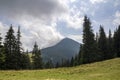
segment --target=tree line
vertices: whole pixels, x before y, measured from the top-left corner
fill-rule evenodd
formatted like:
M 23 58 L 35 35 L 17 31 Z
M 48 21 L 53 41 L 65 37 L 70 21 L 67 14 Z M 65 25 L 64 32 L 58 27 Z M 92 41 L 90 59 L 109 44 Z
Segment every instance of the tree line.
M 62 61 L 62 63 L 61 64 L 57 63 L 56 66 L 57 67 L 70 67 L 79 65 L 89 63 L 100 61 L 106 60 L 118 57 L 120 57 L 120 24 L 118 27 L 114 32 L 115 33 L 111 33 L 111 30 L 109 30 L 109 32 L 108 37 L 104 30 L 103 26 L 101 25 L 100 24 L 99 32 L 95 34 L 94 33 L 93 29 L 92 28 L 90 19 L 86 16 L 84 17 L 83 30 L 83 38 L 82 42 L 84 43 L 80 44 L 80 50 L 78 54 L 77 55 L 72 57 L 71 60 L 66 60 Z
M 116 57 L 120 57 L 120 24 L 118 27 L 114 32 L 115 33 L 111 33 L 111 30 L 109 30 L 109 32 L 108 37 L 106 34 L 102 25 L 100 25 L 99 32 L 95 34 L 94 33 L 92 28 L 90 19 L 86 16 L 84 17 L 83 30 L 83 41 L 82 39 L 83 43 L 80 46 L 80 50 L 78 55 L 77 55 L 71 59 L 71 66 L 75 66 L 77 65 L 89 63 L 99 61 L 101 61 L 114 58 Z
M 51 60 L 47 62 L 43 62 L 40 49 L 39 48 L 37 44 L 37 42 L 36 41 L 33 47 L 32 54 L 31 58 L 29 55 L 29 53 L 27 50 L 25 53 L 22 47 L 21 38 L 21 34 L 20 27 L 18 27 L 17 35 L 14 35 L 14 30 L 12 24 L 10 27 L 8 31 L 5 36 L 4 42 L 2 44 L 2 37 L 0 37 L 0 69 L 5 69 L 3 70 L 9 69 L 13 69 L 17 70 L 24 69 L 38 69 L 51 68 L 66 67 L 70 67 L 83 64 L 99 61 L 101 61 L 114 58 L 116 57 L 120 57 L 120 24 L 118 27 L 114 32 L 115 33 L 111 33 L 111 30 L 109 30 L 109 34 L 107 37 L 103 27 L 103 26 L 100 25 L 99 33 L 94 34 L 91 24 L 91 23 L 90 19 L 86 16 L 84 17 L 83 30 L 83 40 L 81 45 L 80 43 L 80 50 L 78 54 L 74 57 L 74 56 L 70 59 L 72 60 L 67 59 L 65 60 L 61 60 L 61 62 L 57 62 L 56 64 L 53 64 L 52 60 Z

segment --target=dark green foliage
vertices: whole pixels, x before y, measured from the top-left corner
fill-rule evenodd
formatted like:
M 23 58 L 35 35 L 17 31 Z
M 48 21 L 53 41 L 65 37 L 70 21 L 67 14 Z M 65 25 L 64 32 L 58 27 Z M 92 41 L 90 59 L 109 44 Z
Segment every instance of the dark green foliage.
M 108 44 L 108 56 L 107 54 L 109 60 L 110 59 L 115 57 L 114 52 L 114 46 L 112 45 L 114 45 L 112 36 L 111 31 L 110 29 L 109 31 L 108 42 L 107 40 Z
M 23 70 L 23 65 L 22 65 L 24 60 L 23 59 L 22 49 L 21 46 L 22 44 L 20 40 L 21 37 L 20 26 L 18 28 L 16 40 L 16 51 L 17 55 L 16 55 L 19 63 L 18 64 L 21 70 L 22 68 Z
M 45 63 L 44 68 L 49 69 L 54 68 L 54 65 L 51 59 L 49 61 Z
M 69 59 L 62 59 L 61 67 L 70 67 L 70 63 Z
M 55 68 L 59 68 L 60 66 L 59 62 L 57 62 L 55 66 Z
M 75 66 L 79 65 L 79 58 L 77 54 L 74 59 L 73 66 Z
M 19 63 L 18 54 L 16 50 L 18 49 L 16 49 L 17 47 L 16 39 L 14 35 L 14 31 L 12 27 L 12 25 L 11 25 L 9 30 L 8 31 L 6 36 L 5 37 L 4 47 L 5 51 L 6 60 L 5 61 L 5 68 L 8 69 L 20 69 Z
M 24 55 L 22 51 L 23 49 L 21 47 L 22 44 L 20 40 L 21 35 L 20 31 L 20 27 L 18 28 L 17 37 L 17 39 L 14 35 L 14 31 L 12 27 L 12 26 L 11 24 L 10 28 L 7 33 L 5 37 L 4 46 L 4 52 L 5 58 L 4 69 L 27 69 L 31 66 L 29 65 L 30 63 L 29 57 L 25 54 Z
M 74 58 L 72 56 L 70 63 L 71 68 L 74 64 Z
M 54 64 L 53 63 L 55 59 L 51 59 L 47 62 L 43 64 L 42 60 L 41 51 L 38 47 L 37 43 L 35 41 L 34 47 L 32 53 L 32 59 L 30 63 L 30 60 L 28 50 L 25 54 L 25 52 L 23 52 L 22 45 L 21 40 L 20 42 L 21 36 L 20 27 L 18 27 L 17 35 L 15 38 L 14 34 L 14 31 L 11 24 L 10 28 L 7 33 L 5 37 L 4 44 L 3 46 L 2 43 L 2 37 L 0 37 L 0 69 L 17 69 L 15 70 L 22 69 L 34 69 L 51 68 L 65 67 L 69 67 L 76 66 L 82 64 L 89 63 L 93 62 L 98 61 L 109 59 L 116 57 L 120 57 L 120 24 L 117 30 L 116 28 L 116 32 L 115 30 L 113 37 L 111 32 L 109 29 L 109 36 L 107 37 L 102 26 L 100 26 L 99 35 L 97 32 L 95 37 L 92 29 L 91 22 L 87 16 L 84 17 L 83 30 L 83 44 L 80 45 L 80 50 L 78 54 L 74 57 L 71 58 L 71 60 L 67 59 L 62 59 L 61 63 L 59 63 L 56 61 L 57 62 L 56 65 Z M 65 43 L 71 44 L 70 42 L 66 42 L 68 41 L 66 37 L 66 39 L 62 41 Z M 69 46 L 65 46 L 64 49 L 70 48 Z M 73 47 L 73 45 L 71 49 L 75 49 Z M 59 46 L 61 46 L 60 44 Z
M 0 35 L 0 47 L 2 47 L 2 38 Z M 1 35 L 1 32 L 0 34 Z
M 1 47 L 0 50 L 0 69 L 4 69 L 5 65 L 4 67 L 5 60 L 4 49 L 4 48 L 5 47 Z
M 21 54 L 21 68 L 24 69 L 31 69 L 31 65 L 30 60 L 28 53 L 25 53 Z
M 107 59 L 108 54 L 107 41 L 106 35 L 102 26 L 100 26 L 99 34 L 99 38 L 98 42 L 99 52 L 103 53 L 101 54 L 102 58 L 101 60 Z
M 120 57 L 120 24 L 118 28 L 114 33 L 114 39 L 113 37 L 114 43 L 114 48 L 115 56 Z
M 83 45 L 82 52 L 83 62 L 81 63 L 89 63 L 95 61 L 94 57 L 96 56 L 96 47 L 95 42 L 94 35 L 91 24 L 90 20 L 87 18 L 87 16 L 84 17 L 83 30 Z
M 33 63 L 33 69 L 42 69 L 43 67 L 42 59 L 41 54 L 41 52 L 38 48 L 38 46 L 36 42 L 35 42 L 32 54 L 32 58 L 33 62 L 32 65 Z
M 4 49 L 3 45 L 2 44 L 2 37 L 0 37 L 0 69 L 3 69 L 5 60 Z
M 78 62 L 79 64 L 83 64 L 83 55 L 82 48 L 83 50 L 83 45 L 81 43 L 80 47 L 80 50 L 78 56 Z

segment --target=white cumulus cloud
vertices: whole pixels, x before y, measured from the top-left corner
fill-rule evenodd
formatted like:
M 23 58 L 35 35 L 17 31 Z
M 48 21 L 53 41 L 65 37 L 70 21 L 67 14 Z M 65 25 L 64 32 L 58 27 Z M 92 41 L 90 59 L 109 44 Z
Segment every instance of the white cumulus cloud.
M 115 16 L 114 14 L 115 17 L 113 21 L 113 24 L 118 26 L 119 24 L 120 26 L 120 11 L 116 11 Z
M 106 3 L 107 0 L 90 0 L 90 1 L 92 4 L 101 3 Z

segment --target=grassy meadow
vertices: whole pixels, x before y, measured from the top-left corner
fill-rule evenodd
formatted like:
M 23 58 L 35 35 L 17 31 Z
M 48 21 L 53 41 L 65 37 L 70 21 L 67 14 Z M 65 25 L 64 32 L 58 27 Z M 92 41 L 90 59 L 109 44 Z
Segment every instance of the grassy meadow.
M 79 66 L 68 68 L 63 68 L 53 69 L 37 70 L 17 70 L 19 71 L 13 70 L 5 70 L 7 71 L 1 70 L 0 73 L 0 80 L 120 80 L 120 58 L 116 58 L 114 59 L 108 60 L 100 62 L 90 63 L 92 64 L 87 64 Z

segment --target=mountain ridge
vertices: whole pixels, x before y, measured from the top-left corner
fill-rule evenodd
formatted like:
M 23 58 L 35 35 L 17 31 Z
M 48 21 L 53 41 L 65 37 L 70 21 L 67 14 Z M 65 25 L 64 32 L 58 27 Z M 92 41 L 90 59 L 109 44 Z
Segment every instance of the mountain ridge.
M 52 63 L 61 62 L 62 59 L 71 59 L 71 57 L 73 57 L 77 54 L 78 54 L 80 46 L 80 43 L 77 42 L 69 38 L 65 38 L 60 41 L 60 42 L 53 46 L 46 48 L 42 49 L 41 51 L 43 59 L 43 61 L 47 62 L 47 61 L 51 60 L 54 62 Z

